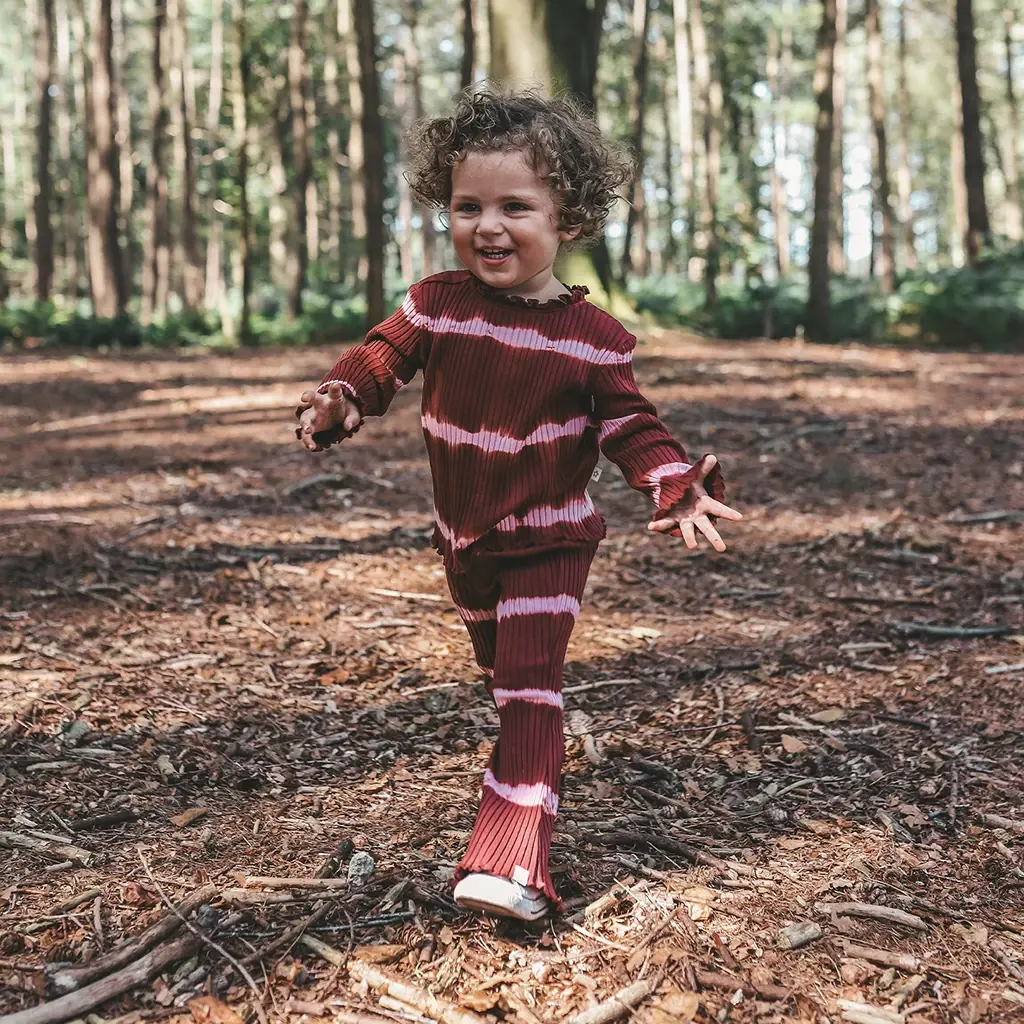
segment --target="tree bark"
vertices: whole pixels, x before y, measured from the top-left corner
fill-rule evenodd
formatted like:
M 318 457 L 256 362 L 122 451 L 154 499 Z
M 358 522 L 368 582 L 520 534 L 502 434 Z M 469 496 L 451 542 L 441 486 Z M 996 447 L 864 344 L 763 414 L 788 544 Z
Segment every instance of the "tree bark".
M 867 71 L 874 163 L 874 201 L 881 218 L 881 243 L 877 269 L 882 295 L 891 294 L 895 286 L 895 272 L 893 220 L 890 197 L 886 127 L 886 101 L 884 85 L 882 41 L 880 18 L 880 0 L 865 0 L 865 23 L 867 38 Z
M 119 244 L 117 217 L 119 186 L 117 148 L 115 142 L 115 113 L 112 59 L 112 0 L 93 0 L 90 12 L 91 34 L 91 65 L 88 92 L 87 142 L 88 242 L 89 270 L 92 301 L 95 316 L 113 318 L 125 310 L 126 296 Z
M 832 176 L 832 194 L 830 203 L 831 225 L 829 257 L 831 273 L 839 275 L 846 273 L 845 216 L 845 140 L 846 72 L 846 54 L 849 16 L 848 0 L 836 0 L 836 40 L 833 63 L 833 131 Z
M 776 270 L 780 278 L 788 274 L 790 267 L 790 245 L 787 186 L 784 170 L 785 144 L 779 145 L 780 127 L 778 121 L 778 113 L 783 107 L 779 71 L 781 45 L 778 33 L 771 27 L 768 33 L 767 77 L 771 97 L 770 104 L 771 163 L 770 184 Z
M 384 266 L 384 160 L 380 111 L 380 91 L 376 63 L 376 42 L 372 0 L 353 0 L 352 11 L 359 58 L 359 78 L 363 100 L 362 119 L 362 133 L 365 156 L 364 171 L 367 271 L 366 278 L 367 314 L 369 326 L 384 320 L 383 270 Z
M 964 169 L 967 203 L 967 230 L 965 246 L 968 261 L 973 265 L 977 263 L 982 249 L 992 243 L 985 192 L 985 169 L 980 119 L 981 107 L 977 79 L 977 67 L 973 9 L 973 0 L 955 0 L 956 19 L 957 61 L 961 98 Z
M 199 248 L 195 206 L 196 184 L 194 152 L 191 135 L 195 119 L 195 105 L 190 56 L 188 48 L 186 0 L 166 0 L 168 25 L 173 53 L 172 77 L 175 87 L 172 124 L 174 128 L 175 158 L 177 169 L 177 184 L 180 191 L 180 218 L 178 238 L 182 272 L 182 297 L 185 308 L 191 310 L 199 308 L 203 300 L 204 273 Z
M 209 223 L 210 227 L 206 252 L 204 296 L 206 308 L 212 310 L 219 308 L 224 296 L 223 275 L 223 247 L 224 225 L 219 190 L 220 179 L 218 154 L 222 148 L 221 127 L 223 96 L 224 29 L 224 0 L 212 0 L 211 61 L 206 126 L 208 148 L 210 153 L 208 165 L 210 193 Z
M 269 137 L 265 146 L 268 160 L 268 174 L 269 192 L 268 201 L 270 278 L 275 287 L 287 293 L 290 286 L 292 270 L 289 253 L 289 234 L 290 218 L 286 208 L 285 198 L 288 190 L 286 159 L 289 131 L 288 105 L 289 95 L 282 89 L 277 97 L 276 109 L 269 126 L 263 125 L 263 130 Z
M 500 84 L 515 88 L 534 87 L 549 90 L 555 78 L 551 48 L 545 44 L 548 37 L 548 4 L 552 0 L 491 0 L 489 7 L 492 75 Z
M 899 215 L 903 232 L 904 267 L 907 271 L 917 267 L 917 257 L 913 213 L 911 204 L 912 186 L 909 134 L 910 124 L 910 106 L 907 73 L 906 9 L 910 0 L 899 0 L 898 57 L 898 85 L 899 135 L 897 185 L 899 204 Z
M 413 213 L 412 193 L 404 172 L 408 165 L 408 150 L 405 140 L 409 119 L 408 115 L 410 100 L 408 93 L 408 75 L 404 51 L 400 50 L 396 53 L 394 67 L 394 102 L 399 131 L 398 140 L 398 166 L 397 170 L 399 237 L 399 262 L 401 276 L 407 287 L 415 280 Z M 408 33 L 408 24 L 402 24 L 401 31 Z
M 950 258 L 953 265 L 958 268 L 964 264 L 968 221 L 967 212 L 967 192 L 965 174 L 963 139 L 962 98 L 958 79 L 954 79 L 951 101 L 952 121 L 952 129 L 950 145 L 951 197 L 953 229 L 950 236 Z
M 827 341 L 829 337 L 830 319 L 829 267 L 830 203 L 832 188 L 831 168 L 833 147 L 833 84 L 836 34 L 837 0 L 823 0 L 821 21 L 816 38 L 816 55 L 813 85 L 817 106 L 813 171 L 814 193 L 814 209 L 808 265 L 809 290 L 805 321 L 807 337 L 815 341 Z
M 633 66 L 633 80 L 630 99 L 630 139 L 636 162 L 636 175 L 633 187 L 632 201 L 628 210 L 624 236 L 624 244 L 620 267 L 620 278 L 624 283 L 633 271 L 635 259 L 645 260 L 641 252 L 633 253 L 633 234 L 645 216 L 645 199 L 644 184 L 646 99 L 649 59 L 647 40 L 650 16 L 650 0 L 633 0 L 632 24 Z M 646 236 L 643 240 L 646 249 Z
M 58 89 L 57 116 L 57 134 L 60 165 L 58 193 L 61 239 L 63 250 L 63 292 L 72 299 L 77 299 L 79 292 L 79 219 L 77 215 L 78 192 L 76 187 L 78 180 L 77 161 L 73 161 L 71 99 L 74 83 L 72 78 L 70 17 L 68 9 L 68 0 L 56 0 L 56 42 Z M 78 111 L 80 117 L 85 111 Z
M 169 250 L 167 217 L 168 187 L 165 163 L 164 146 L 168 125 L 168 107 L 166 91 L 165 54 L 166 20 L 164 3 L 154 5 L 153 24 L 153 43 L 148 100 L 148 115 L 151 133 L 150 154 L 146 184 L 146 213 L 147 231 L 142 270 L 141 318 L 144 325 L 165 316 L 169 279 Z
M 248 197 L 249 98 L 251 90 L 250 58 L 247 37 L 246 0 L 234 0 L 232 17 L 235 52 L 232 73 L 232 104 L 235 159 L 235 182 L 238 195 L 237 240 L 232 253 L 235 284 L 240 293 L 240 309 L 237 334 L 240 344 L 247 346 L 255 343 L 250 326 L 250 298 L 252 281 L 250 212 Z
M 349 135 L 347 148 L 350 190 L 351 230 L 350 235 L 357 262 L 357 281 L 364 286 L 367 280 L 367 218 L 365 178 L 364 101 L 361 78 L 360 55 L 354 24 L 354 5 L 359 0 L 339 0 L 338 21 L 339 36 L 345 47 L 349 105 Z
M 698 244 L 704 255 L 705 306 L 713 311 L 717 305 L 717 279 L 719 267 L 719 247 L 717 213 L 720 173 L 720 124 L 722 104 L 722 86 L 711 59 L 700 0 L 690 0 L 690 24 L 694 61 L 695 83 L 700 99 L 703 124 L 701 133 L 703 150 L 704 186 L 702 193 L 701 230 Z
M 128 48 L 124 15 L 124 0 L 114 0 L 112 9 L 114 86 L 116 101 L 116 139 L 119 157 L 119 198 L 120 230 L 124 248 L 124 260 L 127 290 L 131 292 L 132 280 L 131 268 L 134 264 L 133 253 L 135 241 L 132 225 L 132 212 L 134 200 L 134 173 L 129 95 L 126 79 L 126 67 Z
M 418 121 L 424 117 L 424 113 L 418 32 L 420 8 L 420 0 L 406 0 L 404 16 L 405 27 L 404 42 L 404 62 L 412 104 L 413 118 Z M 433 211 L 418 203 L 414 203 L 414 209 L 419 211 L 421 222 L 421 238 L 424 276 L 435 273 L 437 263 L 436 250 L 436 241 L 433 218 Z
M 1006 165 L 1005 231 L 1009 240 L 1020 242 L 1023 236 L 1020 170 L 1020 119 L 1013 71 L 1014 67 L 1013 39 L 1014 13 L 1009 5 L 1003 9 L 1007 114 L 1005 167 Z
M 474 81 L 475 47 L 475 23 L 474 0 L 463 0 L 463 28 L 462 35 L 463 47 L 460 72 L 460 82 L 462 90 L 468 88 Z
M 36 300 L 41 303 L 49 301 L 53 284 L 54 262 L 54 236 L 52 219 L 53 197 L 53 180 L 51 162 L 52 124 L 52 89 L 56 53 L 54 0 L 37 0 L 35 34 L 36 140 L 36 177 L 35 206 L 36 236 L 35 259 L 36 264 L 35 283 Z
M 693 100 L 692 96 L 688 0 L 673 0 L 674 47 L 675 57 L 681 182 L 682 186 L 681 205 L 685 212 L 686 250 L 687 262 L 692 255 L 697 206 L 695 193 Z
M 343 41 L 339 33 L 339 7 L 345 4 L 347 0 L 336 0 L 328 13 L 328 35 L 325 48 L 324 71 L 324 85 L 328 119 L 327 132 L 328 165 L 327 184 L 327 213 L 328 237 L 326 249 L 329 260 L 342 280 L 346 277 L 346 267 L 341 256 L 347 249 L 342 240 L 342 168 L 348 160 L 342 156 L 339 127 L 342 117 L 341 95 L 338 83 L 339 60 L 342 56 Z
M 288 77 L 294 171 L 292 186 L 295 204 L 293 240 L 288 247 L 289 272 L 288 311 L 293 318 L 301 315 L 309 258 L 308 249 L 303 237 L 307 224 L 308 187 L 311 179 L 311 167 L 309 133 L 306 104 L 306 25 L 307 9 L 306 0 L 295 0 L 290 44 L 288 52 Z
M 662 81 L 660 109 L 662 117 L 663 166 L 664 184 L 666 194 L 662 209 L 663 240 L 659 271 L 664 274 L 675 268 L 678 251 L 678 241 L 674 232 L 674 226 L 677 216 L 672 126 L 672 98 L 673 77 L 668 48 L 667 30 L 663 27 L 658 43 L 656 54 L 661 69 Z

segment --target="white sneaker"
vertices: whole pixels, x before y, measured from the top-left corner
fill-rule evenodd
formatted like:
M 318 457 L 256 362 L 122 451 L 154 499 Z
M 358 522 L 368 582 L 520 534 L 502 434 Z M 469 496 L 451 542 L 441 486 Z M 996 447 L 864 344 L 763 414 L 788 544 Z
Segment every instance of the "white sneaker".
M 548 913 L 549 901 L 541 889 L 502 877 L 483 873 L 470 873 L 455 886 L 454 895 L 455 902 L 463 907 L 499 916 L 509 917 L 527 921 L 537 920 Z

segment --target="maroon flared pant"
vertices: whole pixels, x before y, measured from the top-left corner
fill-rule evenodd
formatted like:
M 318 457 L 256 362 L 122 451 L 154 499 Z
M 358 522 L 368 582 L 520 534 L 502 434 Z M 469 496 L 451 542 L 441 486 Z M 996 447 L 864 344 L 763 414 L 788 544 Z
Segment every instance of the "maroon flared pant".
M 469 632 L 478 664 L 489 678 L 488 689 L 497 706 L 501 731 L 483 780 L 481 804 L 467 850 L 457 869 L 457 879 L 472 871 L 488 872 L 541 888 L 559 910 L 561 906 L 550 875 L 548 861 L 564 756 L 562 674 L 568 641 L 577 618 L 587 577 L 597 544 L 557 549 L 523 558 L 478 556 L 468 571 L 447 573 L 452 596 Z

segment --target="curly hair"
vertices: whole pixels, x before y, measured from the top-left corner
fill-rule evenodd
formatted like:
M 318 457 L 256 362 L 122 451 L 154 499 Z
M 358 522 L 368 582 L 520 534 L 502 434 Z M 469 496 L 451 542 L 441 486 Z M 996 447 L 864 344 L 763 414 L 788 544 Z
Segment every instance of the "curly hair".
M 469 89 L 457 94 L 452 115 L 420 121 L 409 132 L 410 165 L 406 177 L 413 192 L 427 207 L 446 208 L 452 195 L 452 169 L 469 152 L 526 152 L 534 169 L 548 181 L 560 212 L 560 229 L 581 228 L 577 240 L 584 243 L 597 239 L 622 187 L 633 179 L 634 163 L 627 150 L 603 137 L 593 116 L 572 97 L 546 98 L 533 91 L 507 93 L 481 89 Z

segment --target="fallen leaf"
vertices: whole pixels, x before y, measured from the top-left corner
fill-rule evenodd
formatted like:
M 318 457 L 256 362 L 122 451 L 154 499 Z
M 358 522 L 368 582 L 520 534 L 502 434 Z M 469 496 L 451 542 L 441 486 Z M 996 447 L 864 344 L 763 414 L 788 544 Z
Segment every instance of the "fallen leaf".
M 209 812 L 209 808 L 205 807 L 192 807 L 170 818 L 171 823 L 180 828 L 183 828 L 206 816 Z
M 667 995 L 660 999 L 651 1007 L 650 1014 L 654 1024 L 687 1024 L 694 1019 L 698 1011 L 700 1003 L 700 998 L 695 992 L 675 992 Z
M 782 745 L 785 751 L 792 754 L 801 753 L 807 750 L 807 744 L 796 737 L 788 734 L 783 734 L 781 738 Z
M 833 707 L 808 715 L 809 720 L 822 724 L 829 724 L 840 720 L 844 718 L 846 714 L 845 710 L 837 707 Z
M 351 678 L 351 674 L 346 668 L 338 668 L 323 674 L 318 677 L 318 682 L 324 686 L 345 684 Z
M 454 939 L 454 932 L 449 926 L 445 925 L 440 930 L 438 934 L 438 941 L 444 946 L 450 945 Z
M 211 996 L 200 996 L 189 1001 L 187 1005 L 195 1024 L 244 1024 L 242 1017 L 232 1008 L 215 997 Z
M 783 850 L 792 851 L 801 849 L 808 845 L 810 840 L 798 838 L 783 838 L 779 840 L 778 845 Z
M 407 952 L 408 946 L 393 944 L 371 944 L 357 947 L 353 954 L 359 959 L 372 964 L 380 964 L 393 963 L 402 957 Z
M 499 1001 L 500 996 L 492 991 L 475 990 L 464 994 L 459 997 L 460 1004 L 472 1010 L 479 1012 L 485 1012 L 495 1007 Z

